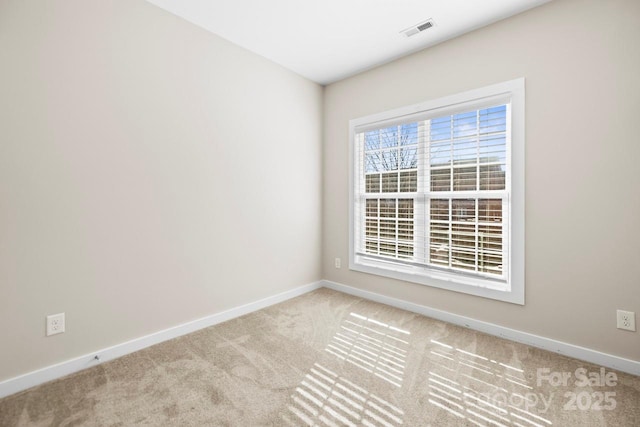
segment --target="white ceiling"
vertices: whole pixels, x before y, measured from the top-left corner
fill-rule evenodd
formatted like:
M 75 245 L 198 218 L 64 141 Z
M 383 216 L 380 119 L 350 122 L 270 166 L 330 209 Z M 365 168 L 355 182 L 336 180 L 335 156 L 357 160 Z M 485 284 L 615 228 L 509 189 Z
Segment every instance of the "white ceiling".
M 247 49 L 267 58 L 301 75 L 321 84 L 328 84 L 357 73 L 540 5 L 550 0 L 148 0 L 148 1 Z M 399 32 L 422 21 L 433 18 L 435 27 L 408 38 Z

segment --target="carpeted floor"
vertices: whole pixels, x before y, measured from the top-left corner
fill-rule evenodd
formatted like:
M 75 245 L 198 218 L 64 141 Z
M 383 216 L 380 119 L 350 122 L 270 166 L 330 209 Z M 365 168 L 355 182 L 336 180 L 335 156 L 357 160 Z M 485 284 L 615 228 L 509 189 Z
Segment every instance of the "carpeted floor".
M 640 377 L 628 375 L 437 321 L 404 311 L 323 288 L 305 295 L 237 319 L 184 336 L 0 400 L 0 426 L 126 426 L 130 425 L 169 426 L 459 426 L 536 427 L 559 426 L 640 426 Z

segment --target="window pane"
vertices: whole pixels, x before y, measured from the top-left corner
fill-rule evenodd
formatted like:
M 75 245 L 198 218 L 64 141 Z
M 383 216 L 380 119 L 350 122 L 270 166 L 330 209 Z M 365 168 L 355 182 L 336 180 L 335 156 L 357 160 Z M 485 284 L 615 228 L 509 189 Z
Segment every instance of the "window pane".
M 378 220 L 376 219 L 366 219 L 366 237 L 369 238 L 377 238 L 378 236 Z
M 365 191 L 368 193 L 376 193 L 380 192 L 380 174 L 373 174 L 369 175 L 366 175 L 365 179 L 366 183 L 366 187 Z
M 400 192 L 417 192 L 417 171 L 412 171 L 410 172 L 400 172 Z
M 382 169 L 381 163 L 380 152 L 373 152 L 371 153 L 365 153 L 365 173 L 377 172 Z
M 502 243 L 502 199 L 443 199 L 430 199 L 429 225 L 430 229 L 429 236 L 429 262 L 434 265 L 490 274 L 501 275 Z
M 418 143 L 418 122 L 413 122 L 415 123 L 404 124 L 400 126 L 400 145 L 414 145 Z
M 449 199 L 432 199 L 430 205 L 430 213 L 431 221 L 449 221 Z
M 506 182 L 506 178 L 505 165 L 489 165 L 485 166 L 480 166 L 480 190 L 501 190 L 505 189 Z
M 405 240 L 412 241 L 413 239 L 413 221 L 399 221 L 398 226 L 398 239 L 401 240 Z
M 474 271 L 476 270 L 475 265 L 475 253 L 470 251 L 458 250 L 452 250 L 451 257 L 451 267 L 462 269 Z
M 398 245 L 398 258 L 403 258 L 407 259 L 413 257 L 413 246 L 411 245 Z
M 396 218 L 396 199 L 380 199 L 380 217 L 391 218 Z
M 453 199 L 452 202 L 453 209 L 452 212 L 452 221 L 467 221 L 475 222 L 475 208 L 476 203 L 475 199 Z
M 430 173 L 431 187 L 430 185 L 431 191 L 451 191 L 451 173 L 450 169 L 432 169 Z
M 450 165 L 451 159 L 451 151 L 452 149 L 450 141 L 443 142 L 431 143 L 429 149 L 430 161 L 430 165 L 433 167 L 443 166 L 446 165 Z
M 480 163 L 506 163 L 506 138 L 505 134 L 497 134 L 495 135 L 485 136 L 480 138 L 479 145 L 479 149 Z
M 380 140 L 382 148 L 394 147 L 398 145 L 398 126 L 393 126 L 380 130 Z
M 475 167 L 459 167 L 453 169 L 453 191 L 473 191 L 477 189 L 477 178 L 476 174 L 477 168 Z
M 434 264 L 448 266 L 449 264 L 449 224 L 431 224 L 430 231 L 430 262 Z
M 373 131 L 365 132 L 365 150 L 369 151 L 370 150 L 375 150 L 379 149 L 380 142 L 379 133 L 376 129 L 375 131 Z
M 394 149 L 394 150 L 383 151 L 382 154 L 381 167 L 383 171 L 394 171 L 398 169 L 398 150 Z
M 378 215 L 378 200 L 376 199 L 370 199 L 366 200 L 366 216 L 371 217 L 377 217 Z
M 482 110 L 479 111 L 480 127 L 480 133 L 484 134 L 489 133 L 502 132 L 506 132 L 506 106 L 503 105 Z
M 475 224 L 452 224 L 451 241 L 451 266 L 457 268 L 474 271 L 476 270 L 476 261 L 475 248 L 476 244 L 475 231 Z
M 387 198 L 383 199 L 366 199 L 365 233 L 365 245 L 367 253 L 389 257 L 409 259 L 413 257 L 414 250 L 413 246 L 414 238 L 414 201 L 411 197 L 406 199 Z
M 398 173 L 397 172 L 393 173 L 388 173 L 382 174 L 382 192 L 398 192 Z
M 482 272 L 496 274 L 502 274 L 502 228 L 499 226 L 481 226 L 479 226 L 478 240 L 478 269 Z
M 417 168 L 417 162 L 418 164 L 417 155 L 417 148 L 401 148 L 400 151 L 400 169 L 413 169 Z
M 482 222 L 495 222 L 499 223 L 502 222 L 502 199 L 479 199 L 478 203 L 479 205 L 478 209 L 479 221 Z
M 467 138 L 455 142 L 452 147 L 453 154 L 454 158 L 454 164 L 458 165 L 471 164 L 475 164 L 478 156 L 478 144 L 475 138 L 471 139 Z
M 413 210 L 414 208 L 413 203 L 413 199 L 398 199 L 398 218 L 402 218 L 413 219 Z
M 485 252 L 494 251 L 498 252 L 502 251 L 502 227 L 498 226 L 488 226 L 481 225 L 479 228 L 478 244 L 479 250 Z
M 381 242 L 379 246 L 380 246 L 380 254 L 383 255 L 395 256 L 396 252 L 396 245 L 391 243 L 389 243 Z
M 447 248 L 441 249 L 437 249 L 431 248 L 430 255 L 430 263 L 435 265 L 444 266 L 449 266 L 449 252 Z
M 430 125 L 430 141 L 436 141 L 451 140 L 451 116 L 444 116 L 446 117 L 436 118 L 431 120 Z
M 380 220 L 380 237 L 384 239 L 396 239 L 396 220 Z
M 452 224 L 452 238 L 451 242 L 453 248 L 456 249 L 466 248 L 475 249 L 475 224 Z
M 479 271 L 485 273 L 502 274 L 502 258 L 499 256 L 488 254 L 479 253 Z
M 477 135 L 478 130 L 477 119 L 477 114 L 476 110 L 471 112 L 457 114 L 453 116 L 453 128 L 454 138 L 458 138 L 465 137 L 473 135 Z

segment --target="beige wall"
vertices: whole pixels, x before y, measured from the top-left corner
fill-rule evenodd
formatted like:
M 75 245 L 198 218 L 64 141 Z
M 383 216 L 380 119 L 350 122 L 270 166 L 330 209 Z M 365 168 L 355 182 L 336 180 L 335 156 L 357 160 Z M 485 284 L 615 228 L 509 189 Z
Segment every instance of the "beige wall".
M 640 333 L 616 330 L 616 308 L 640 312 L 640 80 L 640 1 L 557 0 L 543 6 L 327 87 L 325 93 L 324 197 L 323 202 L 323 275 L 326 279 L 492 323 L 640 361 Z M 350 271 L 345 267 L 348 256 L 348 120 L 362 116 L 519 77 L 526 77 L 526 306 L 520 306 Z M 333 267 L 333 257 L 342 257 L 343 269 Z
M 34 1 L 0 0 L 0 381 L 39 368 L 300 286 L 320 279 L 322 87 L 242 49 L 141 0 L 100 1 L 96 0 Z M 66 311 L 67 333 L 45 338 L 45 315 Z

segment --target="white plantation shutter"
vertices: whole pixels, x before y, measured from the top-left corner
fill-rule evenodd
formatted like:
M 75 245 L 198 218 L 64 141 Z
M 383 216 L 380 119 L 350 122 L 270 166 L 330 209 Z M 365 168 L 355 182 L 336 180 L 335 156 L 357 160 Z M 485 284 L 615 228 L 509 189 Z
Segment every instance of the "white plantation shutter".
M 511 98 L 508 93 L 452 105 L 373 120 L 353 126 L 352 179 L 352 238 L 353 254 L 357 260 L 387 269 L 407 272 L 413 275 L 434 274 L 447 278 L 454 276 L 472 278 L 465 282 L 500 290 L 509 288 L 511 167 Z

